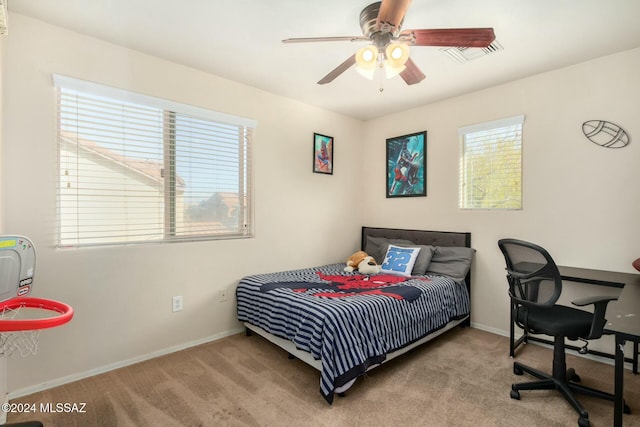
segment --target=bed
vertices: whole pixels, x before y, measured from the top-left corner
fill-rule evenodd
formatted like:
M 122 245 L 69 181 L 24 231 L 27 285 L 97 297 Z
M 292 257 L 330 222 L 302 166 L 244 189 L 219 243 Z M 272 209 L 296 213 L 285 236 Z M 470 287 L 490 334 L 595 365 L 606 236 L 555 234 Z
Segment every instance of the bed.
M 361 248 L 388 269 L 394 250 L 411 253 L 413 260 L 410 266 L 403 265 L 405 272 L 383 271 L 377 275 L 367 276 L 343 271 L 344 262 L 296 270 L 248 276 L 241 279 L 236 290 L 238 319 L 246 326 L 248 335 L 255 332 L 320 371 L 320 393 L 330 405 L 336 393 L 342 394 L 365 372 L 402 354 L 457 326 L 468 326 L 470 321 L 470 308 L 471 264 L 474 251 L 471 247 L 471 234 L 467 232 L 452 232 L 363 227 Z

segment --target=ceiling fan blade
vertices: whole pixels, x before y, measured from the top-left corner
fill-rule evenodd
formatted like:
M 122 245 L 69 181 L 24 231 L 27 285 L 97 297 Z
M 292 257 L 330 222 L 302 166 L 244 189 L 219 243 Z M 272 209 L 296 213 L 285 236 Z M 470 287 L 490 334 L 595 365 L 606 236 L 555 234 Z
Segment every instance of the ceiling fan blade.
M 297 38 L 290 38 L 282 40 L 283 43 L 295 43 L 318 42 L 343 41 L 357 42 L 358 41 L 370 41 L 370 39 L 366 37 L 362 36 L 336 36 L 334 37 L 319 37 Z
M 431 29 L 405 30 L 400 34 L 399 39 L 406 41 L 416 46 L 442 46 L 465 47 L 476 47 L 483 48 L 488 46 L 495 40 L 495 36 L 493 28 L 460 28 L 458 29 Z
M 329 73 L 318 82 L 318 84 L 326 84 L 331 82 L 340 75 L 356 63 L 356 55 L 354 54 L 346 60 L 341 64 Z
M 410 57 L 405 64 L 406 69 L 399 74 L 405 82 L 409 85 L 417 84 L 422 81 L 425 77 L 424 73 L 418 68 Z
M 392 27 L 392 32 L 399 30 L 406 13 L 411 3 L 411 0 L 383 0 L 380 7 L 377 19 L 377 28 L 380 29 L 386 24 Z

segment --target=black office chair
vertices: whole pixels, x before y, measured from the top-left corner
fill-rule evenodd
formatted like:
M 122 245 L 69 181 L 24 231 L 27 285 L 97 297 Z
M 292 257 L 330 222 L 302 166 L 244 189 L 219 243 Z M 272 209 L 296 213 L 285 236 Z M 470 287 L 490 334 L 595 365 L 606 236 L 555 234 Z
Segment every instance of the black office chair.
M 613 401 L 613 395 L 578 384 L 580 378 L 573 368 L 566 370 L 565 338 L 572 340 L 601 338 L 606 323 L 605 314 L 608 302 L 616 297 L 588 297 L 571 303 L 580 307 L 594 304 L 594 313 L 556 304 L 562 291 L 562 280 L 557 267 L 549 253 L 543 248 L 532 243 L 514 239 L 502 239 L 497 243 L 506 261 L 507 276 L 512 307 L 512 317 L 516 324 L 528 333 L 549 335 L 554 337 L 553 373 L 550 375 L 514 361 L 513 371 L 517 376 L 526 372 L 540 380 L 532 382 L 513 384 L 510 396 L 514 399 L 520 399 L 520 390 L 532 390 L 557 389 L 579 414 L 578 425 L 582 427 L 589 427 L 588 414 L 573 394 L 578 393 Z M 625 413 L 630 413 L 629 407 L 625 405 Z

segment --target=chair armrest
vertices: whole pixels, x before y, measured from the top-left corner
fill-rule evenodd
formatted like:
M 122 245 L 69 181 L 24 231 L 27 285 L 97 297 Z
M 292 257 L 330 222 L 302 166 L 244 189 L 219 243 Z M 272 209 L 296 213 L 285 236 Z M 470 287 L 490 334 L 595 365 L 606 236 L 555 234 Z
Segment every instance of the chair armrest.
M 599 302 L 603 302 L 607 303 L 610 301 L 619 299 L 618 297 L 608 296 L 588 296 L 590 297 L 585 297 L 570 301 L 575 305 L 580 307 L 592 304 L 595 304 Z
M 617 300 L 617 297 L 607 296 L 592 296 L 582 298 L 572 301 L 572 304 L 580 307 L 592 304 L 594 305 L 593 319 L 589 335 L 584 339 L 593 339 L 600 338 L 603 334 L 604 327 L 606 323 L 605 315 L 608 303 Z

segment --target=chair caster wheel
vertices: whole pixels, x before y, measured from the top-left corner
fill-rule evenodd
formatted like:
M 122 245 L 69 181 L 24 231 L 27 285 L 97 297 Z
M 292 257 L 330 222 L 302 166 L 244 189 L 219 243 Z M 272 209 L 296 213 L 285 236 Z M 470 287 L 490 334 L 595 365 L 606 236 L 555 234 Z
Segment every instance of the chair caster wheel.
M 510 392 L 510 396 L 511 398 L 516 400 L 520 400 L 520 395 L 519 391 L 515 390 L 512 389 Z
M 515 375 L 523 375 L 523 370 L 515 365 L 514 364 L 513 371 Z
M 576 374 L 574 369 L 572 368 L 571 368 L 567 370 L 567 376 L 568 380 L 574 382 L 578 383 L 581 382 L 581 377 L 577 374 Z
M 588 418 L 586 418 L 580 417 L 578 421 L 578 426 L 581 427 L 590 427 L 590 422 Z

